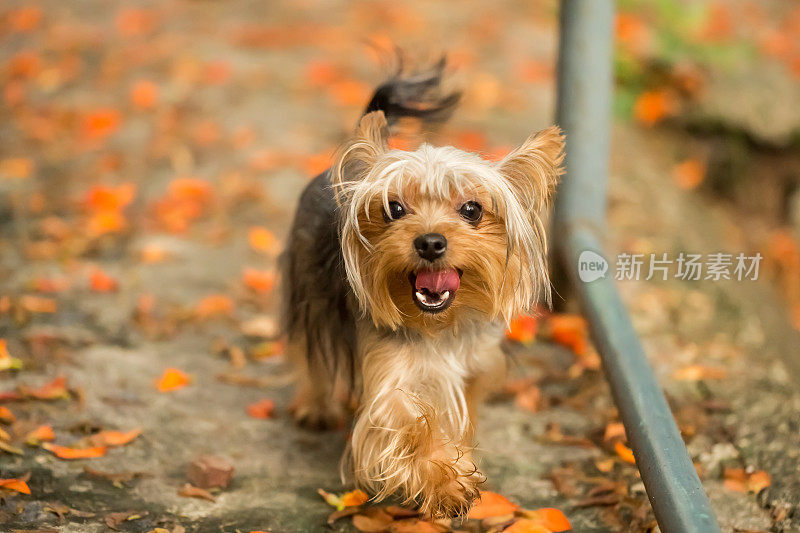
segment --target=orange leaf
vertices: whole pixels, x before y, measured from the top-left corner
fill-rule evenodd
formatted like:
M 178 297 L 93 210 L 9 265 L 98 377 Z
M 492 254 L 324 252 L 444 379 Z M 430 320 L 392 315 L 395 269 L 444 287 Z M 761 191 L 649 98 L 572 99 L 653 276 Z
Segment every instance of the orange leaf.
M 334 82 L 329 85 L 329 92 L 337 104 L 341 106 L 361 106 L 367 101 L 371 88 L 368 84 L 357 80 L 349 79 L 343 79 Z
M 626 446 L 620 441 L 617 441 L 614 447 L 615 451 L 620 458 L 624 461 L 635 465 L 635 458 L 632 450 Z
M 643 92 L 637 99 L 634 106 L 634 117 L 641 123 L 647 126 L 651 126 L 673 113 L 675 109 L 675 103 L 670 93 L 664 90 L 657 90 Z
M 0 406 L 0 421 L 8 424 L 13 422 L 17 419 L 12 412 L 8 408 L 4 406 Z
M 147 80 L 139 80 L 131 87 L 130 94 L 131 103 L 136 107 L 144 110 L 151 109 L 157 105 L 159 97 L 159 88 L 154 82 Z
M 247 287 L 257 292 L 262 293 L 271 291 L 273 289 L 275 281 L 275 272 L 258 270 L 250 268 L 246 268 L 243 274 L 243 281 Z
M 89 438 L 89 442 L 96 447 L 105 447 L 122 446 L 134 440 L 142 433 L 142 429 L 135 429 L 126 432 L 107 430 L 93 435 Z
M 165 249 L 158 245 L 152 244 L 148 244 L 143 247 L 141 251 L 141 260 L 145 263 L 151 264 L 160 262 L 164 260 L 168 255 Z
M 306 78 L 312 85 L 321 86 L 326 86 L 331 84 L 335 80 L 341 76 L 340 72 L 332 63 L 324 61 L 312 61 L 306 65 L 305 74 Z
M 118 290 L 118 284 L 117 280 L 113 278 L 98 268 L 93 268 L 90 274 L 90 287 L 93 292 L 114 292 Z
M 551 508 L 542 508 L 535 511 L 540 519 L 540 524 L 549 530 L 556 533 L 571 530 L 571 525 L 566 516 L 559 509 Z
M 635 14 L 619 12 L 615 17 L 614 25 L 615 27 L 615 36 L 618 41 L 632 51 L 640 53 L 644 51 L 650 40 L 650 31 L 642 19 Z
M 172 368 L 167 368 L 162 375 L 156 382 L 156 386 L 159 392 L 169 392 L 180 389 L 191 383 L 191 377 L 178 369 Z
M 725 489 L 740 492 L 750 492 L 757 493 L 771 484 L 771 476 L 765 471 L 761 471 L 749 472 L 741 468 L 725 468 L 723 476 Z
M 278 240 L 272 232 L 266 228 L 262 227 L 251 227 L 248 231 L 248 237 L 250 245 L 254 250 L 276 254 L 280 251 L 280 244 Z
M 8 18 L 11 28 L 16 32 L 20 33 L 33 31 L 39 26 L 42 18 L 42 10 L 38 7 L 22 7 L 8 14 Z
M 684 381 L 720 380 L 727 378 L 727 371 L 722 368 L 715 368 L 702 365 L 689 365 L 680 369 L 673 373 L 673 378 L 677 380 Z
M 308 157 L 304 162 L 304 169 L 307 174 L 311 176 L 316 176 L 323 172 L 331 166 L 332 160 L 331 154 L 328 150 Z
M 579 355 L 585 355 L 588 350 L 588 327 L 585 319 L 579 315 L 561 314 L 554 314 L 547 319 L 547 323 L 552 339 L 556 342 L 569 348 L 575 353 Z
M 29 295 L 23 295 L 19 301 L 21 306 L 26 310 L 33 313 L 55 313 L 57 310 L 57 304 L 56 300 L 49 298 L 45 298 Z
M 494 492 L 484 491 L 480 491 L 480 500 L 469 510 L 468 518 L 473 519 L 480 519 L 510 514 L 517 510 L 519 506 L 513 503 L 503 496 Z
M 249 416 L 259 419 L 268 419 L 274 417 L 274 411 L 275 407 L 274 402 L 270 399 L 263 399 L 247 406 L 247 412 Z
M 724 482 L 724 487 L 729 490 L 737 492 L 746 492 L 746 486 L 747 474 L 743 468 L 730 468 L 726 467 L 723 474 Z
M 19 479 L 13 478 L 15 479 L 0 479 L 0 488 L 3 488 L 19 492 L 23 494 L 31 494 L 30 489 L 25 481 Z
M 199 319 L 204 319 L 218 315 L 232 315 L 234 308 L 234 302 L 228 297 L 221 294 L 213 294 L 205 297 L 196 305 L 195 312 Z
M 84 459 L 100 457 L 106 454 L 107 450 L 107 447 L 96 447 L 81 449 L 76 449 L 47 443 L 43 443 L 42 447 L 62 459 L 72 460 L 75 459 Z
M 32 159 L 25 157 L 14 157 L 0 160 L 0 176 L 10 178 L 22 179 L 29 178 L 33 172 L 34 168 L 34 163 Z
M 137 189 L 135 184 L 131 183 L 124 183 L 117 186 L 101 185 L 92 187 L 87 193 L 85 198 L 85 202 L 88 208 L 95 211 L 117 211 L 121 210 L 132 202 L 136 195 Z
M 692 189 L 698 186 L 704 179 L 706 172 L 706 167 L 705 163 L 697 159 L 689 159 L 673 167 L 672 177 L 677 186 L 684 189 Z
M 762 470 L 750 474 L 747 481 L 747 488 L 749 492 L 758 493 L 763 489 L 771 485 L 771 476 L 767 472 Z
M 55 439 L 55 436 L 52 427 L 48 425 L 41 425 L 36 429 L 28 433 L 26 437 L 26 441 L 31 444 L 36 445 L 43 441 L 51 441 Z
M 89 218 L 88 229 L 91 234 L 97 236 L 103 235 L 107 233 L 115 233 L 121 231 L 126 227 L 127 223 L 125 216 L 121 213 L 116 211 L 104 211 L 95 213 Z
M 523 518 L 518 520 L 502 531 L 505 533 L 550 533 L 552 532 L 537 521 Z
M 153 13 L 144 9 L 134 8 L 126 8 L 119 11 L 117 15 L 115 23 L 118 31 L 125 36 L 135 36 L 144 34 L 149 32 L 155 27 L 156 18 Z
M 506 337 L 511 340 L 526 344 L 534 341 L 535 339 L 538 327 L 538 320 L 536 317 L 528 315 L 522 315 L 511 321 L 510 325 L 506 331 Z
M 64 398 L 69 399 L 69 393 L 66 386 L 67 382 L 66 377 L 60 376 L 38 388 L 34 388 L 20 387 L 20 393 L 28 397 L 44 400 L 48 400 Z
M 121 122 L 121 113 L 115 109 L 106 108 L 96 110 L 88 114 L 84 119 L 82 125 L 82 132 L 84 137 L 91 140 L 101 139 L 109 136 L 114 133 L 119 129 Z
M 346 507 L 351 506 L 358 506 L 363 504 L 367 502 L 369 498 L 365 492 L 361 490 L 353 490 L 355 491 L 348 492 L 341 496 L 341 504 Z

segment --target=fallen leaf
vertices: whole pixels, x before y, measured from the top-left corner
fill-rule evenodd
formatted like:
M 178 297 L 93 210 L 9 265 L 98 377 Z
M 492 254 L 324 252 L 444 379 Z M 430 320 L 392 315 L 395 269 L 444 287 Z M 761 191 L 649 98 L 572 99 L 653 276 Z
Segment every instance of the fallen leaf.
M 131 87 L 130 94 L 130 98 L 131 102 L 136 108 L 144 110 L 152 109 L 157 105 L 159 96 L 159 88 L 155 83 L 149 80 L 139 80 Z
M 13 423 L 16 419 L 15 415 L 5 406 L 0 406 L 0 422 L 8 424 Z
M 85 197 L 84 202 L 87 208 L 94 211 L 106 212 L 122 210 L 132 202 L 136 196 L 137 188 L 135 184 L 131 183 L 124 183 L 117 186 L 104 185 L 100 185 L 90 188 Z
M 38 446 L 45 441 L 53 441 L 55 437 L 52 427 L 48 425 L 42 425 L 37 428 L 26 435 L 26 443 L 32 446 Z
M 185 483 L 183 487 L 178 490 L 178 494 L 181 496 L 207 500 L 213 503 L 217 502 L 215 498 L 211 493 L 204 489 L 194 486 L 189 483 Z
M 624 425 L 620 422 L 610 422 L 605 428 L 603 440 L 607 442 L 620 438 L 624 439 L 626 435 Z
M 369 500 L 369 496 L 363 491 L 358 489 L 353 491 L 348 492 L 341 496 L 341 501 L 342 505 L 346 507 L 355 506 L 359 506 L 365 503 Z
M 547 329 L 552 340 L 568 348 L 578 355 L 582 355 L 587 353 L 589 345 L 588 340 L 588 326 L 586 320 L 581 315 L 563 314 L 552 314 L 547 319 Z
M 379 533 L 387 531 L 388 528 L 392 522 L 392 517 L 386 513 L 380 514 L 376 513 L 372 513 L 372 516 L 357 514 L 353 516 L 353 526 L 359 531 L 366 533 Z
M 156 386 L 159 392 L 171 392 L 183 388 L 192 382 L 191 377 L 180 370 L 175 368 L 167 368 L 162 375 L 156 382 Z
M 57 303 L 54 299 L 28 295 L 24 295 L 20 298 L 19 302 L 22 308 L 32 313 L 36 313 L 49 314 L 57 312 Z
M 148 511 L 127 511 L 121 512 L 110 513 L 104 517 L 104 521 L 107 526 L 113 530 L 118 531 L 118 526 L 127 521 L 131 521 L 140 519 L 148 515 Z
M 251 227 L 248 231 L 248 239 L 251 247 L 255 250 L 260 252 L 264 252 L 276 255 L 279 253 L 281 248 L 280 243 L 273 233 L 266 228 L 257 226 L 255 227 Z
M 9 352 L 7 346 L 7 339 L 0 339 L 0 371 L 13 369 L 18 370 L 22 368 L 23 364 L 21 360 L 17 358 L 12 357 Z
M 250 417 L 261 419 L 267 419 L 274 418 L 274 412 L 275 406 L 273 400 L 269 399 L 262 399 L 247 406 L 247 412 Z
M 24 455 L 24 451 L 12 445 L 4 440 L 0 439 L 0 450 L 13 454 L 18 455 Z
M 42 9 L 35 6 L 28 7 L 22 7 L 8 13 L 8 21 L 10 26 L 15 32 L 22 33 L 30 32 L 38 28 L 42 19 Z
M 108 430 L 97 433 L 88 438 L 90 445 L 94 447 L 111 447 L 124 445 L 134 440 L 142 433 L 142 429 L 135 429 L 125 432 Z
M 716 380 L 725 379 L 727 376 L 727 371 L 723 368 L 715 368 L 697 364 L 699 365 L 689 365 L 682 368 L 673 373 L 673 378 L 680 381 L 691 381 Z
M 739 492 L 750 492 L 757 493 L 771 484 L 771 476 L 765 471 L 761 471 L 749 472 L 742 468 L 731 468 L 725 467 L 723 474 L 723 485 L 729 490 Z
M 634 116 L 642 125 L 651 126 L 662 120 L 666 117 L 674 113 L 676 107 L 672 96 L 667 90 L 655 90 L 642 93 L 636 100 L 634 106 Z
M 118 290 L 118 284 L 117 280 L 110 276 L 99 268 L 96 267 L 92 269 L 90 276 L 90 287 L 93 292 L 114 292 Z
M 81 132 L 84 137 L 89 140 L 97 140 L 105 138 L 113 134 L 119 129 L 122 119 L 119 111 L 111 108 L 103 108 L 91 112 L 86 115 L 83 120 Z
M 513 503 L 503 496 L 494 492 L 484 491 L 480 491 L 480 498 L 476 504 L 469 510 L 468 518 L 473 519 L 481 519 L 490 517 L 506 515 L 517 510 L 519 506 Z
M 200 319 L 207 319 L 216 316 L 228 316 L 232 315 L 234 308 L 234 303 L 228 296 L 221 294 L 214 294 L 204 297 L 195 307 L 195 314 Z
M 4 178 L 23 179 L 29 178 L 33 173 L 35 167 L 32 159 L 25 157 L 13 157 L 0 160 L 0 176 Z
M 511 321 L 510 325 L 506 331 L 506 337 L 511 340 L 525 344 L 532 343 L 535 339 L 538 327 L 538 320 L 536 317 L 528 315 L 522 315 Z
M 24 494 L 31 494 L 30 489 L 25 481 L 17 478 L 11 479 L 0 479 L 0 488 L 3 488 L 14 491 Z
M 21 395 L 26 397 L 43 400 L 68 399 L 70 396 L 67 387 L 67 381 L 65 377 L 61 376 L 37 388 L 30 388 L 22 385 L 18 389 Z
M 107 450 L 107 447 L 96 447 L 80 449 L 71 448 L 63 446 L 56 445 L 49 443 L 43 443 L 42 447 L 62 459 L 70 460 L 77 459 L 84 459 L 100 457 L 106 454 Z
M 571 529 L 571 525 L 563 512 L 555 508 L 541 508 L 534 510 L 522 510 L 521 513 L 525 518 L 533 521 L 542 526 L 547 530 L 556 533 L 567 531 Z
M 275 273 L 272 271 L 259 270 L 251 268 L 246 268 L 243 273 L 243 281 L 246 286 L 252 290 L 259 293 L 265 293 L 270 291 L 273 289 L 275 282 Z
M 624 461 L 632 464 L 636 463 L 634 455 L 632 450 L 626 446 L 620 441 L 617 441 L 615 444 L 614 449 L 618 456 Z
M 706 174 L 706 166 L 704 162 L 698 159 L 689 159 L 680 163 L 673 168 L 672 175 L 673 179 L 677 186 L 683 189 L 692 189 L 697 187 L 703 180 Z

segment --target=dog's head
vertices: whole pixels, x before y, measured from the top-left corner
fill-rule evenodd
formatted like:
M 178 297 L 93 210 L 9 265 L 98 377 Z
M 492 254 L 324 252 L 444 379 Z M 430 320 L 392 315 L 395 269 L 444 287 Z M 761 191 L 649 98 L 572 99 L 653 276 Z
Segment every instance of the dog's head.
M 331 175 L 341 217 L 341 241 L 348 279 L 363 311 L 369 314 L 377 326 L 404 327 L 431 333 L 474 319 L 507 320 L 531 307 L 539 298 L 550 298 L 544 230 L 540 216 L 547 205 L 561 173 L 563 137 L 556 126 L 542 131 L 530 138 L 501 161 L 495 163 L 452 147 L 434 147 L 426 144 L 412 152 L 389 149 L 385 116 L 379 110 L 363 116 L 355 137 L 341 149 Z

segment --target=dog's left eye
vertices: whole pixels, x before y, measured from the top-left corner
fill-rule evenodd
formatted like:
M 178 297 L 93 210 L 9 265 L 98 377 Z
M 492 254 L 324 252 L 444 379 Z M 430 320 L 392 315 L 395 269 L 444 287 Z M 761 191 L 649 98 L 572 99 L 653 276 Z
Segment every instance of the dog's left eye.
M 389 211 L 384 213 L 384 217 L 388 223 L 388 221 L 396 220 L 406 215 L 406 211 L 402 204 L 396 201 L 390 201 L 388 205 Z
M 469 201 L 462 205 L 459 209 L 459 214 L 466 220 L 472 223 L 476 223 L 480 221 L 482 217 L 483 212 L 482 207 L 479 203 L 473 201 Z

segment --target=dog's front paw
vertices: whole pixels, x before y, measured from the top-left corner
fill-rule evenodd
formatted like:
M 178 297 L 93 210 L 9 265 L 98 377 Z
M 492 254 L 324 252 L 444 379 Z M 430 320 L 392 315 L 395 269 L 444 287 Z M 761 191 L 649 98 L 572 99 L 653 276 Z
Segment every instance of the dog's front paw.
M 344 427 L 346 416 L 345 410 L 339 402 L 332 400 L 328 402 L 322 402 L 316 401 L 307 395 L 299 394 L 290 406 L 289 410 L 298 426 L 311 430 L 318 431 L 337 429 Z
M 449 465 L 436 462 L 432 466 L 429 486 L 421 496 L 420 509 L 424 514 L 439 518 L 440 517 L 449 518 L 466 516 L 474 501 L 479 497 L 479 486 L 486 479 L 475 467 L 471 461 L 463 461 L 464 464 Z

